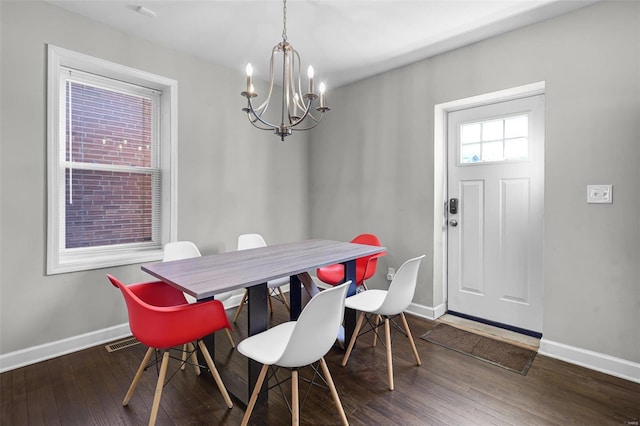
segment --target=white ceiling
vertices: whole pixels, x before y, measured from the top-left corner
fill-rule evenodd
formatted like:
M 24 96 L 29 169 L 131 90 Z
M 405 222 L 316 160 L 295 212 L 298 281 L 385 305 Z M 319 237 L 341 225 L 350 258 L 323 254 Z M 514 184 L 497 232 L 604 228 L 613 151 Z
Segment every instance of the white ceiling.
M 300 53 L 303 69 L 312 64 L 316 71 L 316 80 L 326 82 L 328 88 L 336 87 L 492 36 L 543 20 L 591 4 L 594 0 L 359 0 L 287 0 L 287 39 Z M 282 2 L 278 0 L 189 1 L 97 0 L 49 0 L 50 3 L 128 33 L 233 69 L 243 74 L 246 63 L 251 61 L 256 76 L 267 79 L 270 50 L 282 39 L 283 19 Z M 140 5 L 156 13 L 154 17 L 148 17 L 136 11 Z

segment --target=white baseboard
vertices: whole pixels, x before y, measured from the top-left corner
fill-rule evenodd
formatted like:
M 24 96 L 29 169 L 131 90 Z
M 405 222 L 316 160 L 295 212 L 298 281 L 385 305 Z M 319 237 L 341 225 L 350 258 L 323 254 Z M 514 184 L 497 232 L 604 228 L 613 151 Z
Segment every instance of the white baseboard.
M 0 355 L 0 373 L 36 363 L 113 341 L 131 335 L 129 324 L 125 323 L 100 330 L 28 348 Z
M 442 304 L 435 307 L 430 307 L 414 303 L 411 303 L 409 307 L 405 312 L 420 317 L 433 321 L 446 313 L 446 305 Z
M 564 361 L 597 371 L 634 382 L 640 383 L 640 363 L 630 361 L 604 354 L 548 340 L 543 337 L 540 342 L 539 354 Z

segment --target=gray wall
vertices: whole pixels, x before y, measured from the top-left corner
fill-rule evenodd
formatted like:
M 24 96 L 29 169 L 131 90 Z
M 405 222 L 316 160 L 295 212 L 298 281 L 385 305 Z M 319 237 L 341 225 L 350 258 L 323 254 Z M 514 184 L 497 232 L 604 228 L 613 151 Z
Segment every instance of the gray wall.
M 136 265 L 45 277 L 46 234 L 46 42 L 55 45 L 178 80 L 179 122 L 179 182 L 178 237 L 195 241 L 205 254 L 235 249 L 237 235 L 246 232 L 261 232 L 270 243 L 300 240 L 307 236 L 307 134 L 293 136 L 284 144 L 272 134 L 252 128 L 241 111 L 243 98 L 239 94 L 245 82 L 242 70 L 224 69 L 129 36 L 42 2 L 3 2 L 1 6 L 1 165 L 0 178 L 1 200 L 0 235 L 1 239 L 0 280 L 0 353 L 4 354 L 124 323 L 128 321 L 121 295 L 106 281 L 105 273 L 110 272 L 128 282 L 149 279 Z
M 311 236 L 347 239 L 362 231 L 376 232 L 390 251 L 379 267 L 397 266 L 410 257 L 426 252 L 428 261 L 422 266 L 415 302 L 433 307 L 442 303 L 441 282 L 432 282 L 433 258 L 434 105 L 538 81 L 546 81 L 545 252 L 544 339 L 640 363 L 640 127 L 640 2 L 606 2 L 490 39 L 341 88 L 331 99 L 333 110 L 326 123 L 310 135 Z M 586 184 L 610 183 L 614 185 L 614 205 L 586 205 Z M 380 273 L 373 285 L 382 286 L 385 278 Z
M 377 232 L 390 251 L 379 267 L 396 266 L 418 253 L 426 253 L 415 303 L 434 307 L 442 302 L 441 283 L 432 281 L 434 188 L 433 105 L 542 80 L 546 81 L 545 321 L 544 338 L 640 363 L 640 184 L 640 2 L 605 2 L 332 91 L 332 111 L 321 126 L 309 133 L 310 145 L 300 138 L 277 144 L 273 135 L 252 129 L 239 111 L 243 103 L 238 93 L 243 83 L 242 70 L 226 70 L 128 36 L 43 3 L 0 2 L 2 48 L 1 103 L 0 354 L 123 323 L 127 320 L 119 294 L 106 283 L 103 270 L 44 277 L 46 212 L 46 128 L 45 105 L 46 65 L 45 42 L 177 79 L 179 83 L 179 238 L 194 240 L 208 253 L 233 249 L 238 232 L 262 232 L 270 243 L 313 237 L 348 239 L 361 232 Z M 614 205 L 586 205 L 585 194 L 588 183 L 614 183 Z M 145 278 L 136 265 L 108 270 L 128 281 Z M 383 273 L 378 273 L 373 285 L 384 286 Z

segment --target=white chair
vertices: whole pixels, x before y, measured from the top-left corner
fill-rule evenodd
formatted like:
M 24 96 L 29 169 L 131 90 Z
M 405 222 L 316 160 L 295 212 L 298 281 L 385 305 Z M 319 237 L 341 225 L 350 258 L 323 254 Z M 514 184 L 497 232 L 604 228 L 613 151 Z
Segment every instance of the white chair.
M 276 366 L 291 369 L 291 382 L 292 390 L 291 403 L 292 425 L 299 425 L 298 368 L 319 362 L 325 381 L 329 388 L 343 424 L 348 425 L 347 419 L 325 360 L 324 356 L 331 348 L 335 341 L 338 329 L 343 319 L 346 293 L 351 282 L 322 291 L 309 301 L 297 320 L 281 324 L 241 341 L 237 348 L 240 353 L 258 362 L 263 364 L 241 425 L 247 425 L 264 380 L 269 366 Z M 314 372 L 314 379 L 318 373 L 318 367 L 312 365 Z
M 273 307 L 271 299 L 271 295 L 275 295 L 290 311 L 290 307 L 282 291 L 281 286 L 289 284 L 289 277 L 284 277 L 273 280 L 267 282 L 268 300 L 271 312 L 273 312 Z M 267 245 L 263 237 L 259 234 L 243 234 L 238 237 L 237 250 L 243 250 L 255 248 L 266 247 Z M 242 300 L 239 305 L 234 316 L 233 320 L 234 324 L 237 320 L 243 307 L 248 301 L 248 290 L 245 289 Z
M 163 262 L 192 258 L 202 256 L 197 246 L 192 241 L 178 241 L 176 242 L 170 242 L 164 245 Z M 229 292 L 220 293 L 215 295 L 215 299 L 221 301 L 221 302 L 230 298 L 233 292 L 229 291 Z M 229 329 L 225 329 L 229 341 L 232 347 L 235 348 L 235 343 Z M 192 296 L 184 293 L 186 300 L 190 303 L 195 303 L 196 299 Z M 182 368 L 184 369 L 184 363 Z
M 346 365 L 367 314 L 371 314 L 375 317 L 373 322 L 367 317 L 367 321 L 372 328 L 361 334 L 374 331 L 373 347 L 376 345 L 377 329 L 381 324 L 379 324 L 380 317 L 384 317 L 385 339 L 389 389 L 394 390 L 390 324 L 403 333 L 408 337 L 417 365 L 422 365 L 416 347 L 403 311 L 409 306 L 413 298 L 416 286 L 419 267 L 424 255 L 406 261 L 398 270 L 392 281 L 388 290 L 373 289 L 359 293 L 346 299 L 345 306 L 361 312 L 351 339 L 341 365 Z M 399 315 L 404 331 L 391 319 Z

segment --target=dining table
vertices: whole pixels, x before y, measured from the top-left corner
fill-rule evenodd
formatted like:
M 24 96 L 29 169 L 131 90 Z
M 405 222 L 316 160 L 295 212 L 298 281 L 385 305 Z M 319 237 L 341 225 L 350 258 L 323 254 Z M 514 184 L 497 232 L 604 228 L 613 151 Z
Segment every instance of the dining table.
M 343 282 L 352 281 L 346 297 L 356 293 L 356 259 L 387 251 L 385 247 L 322 239 L 311 239 L 237 251 L 233 251 L 174 261 L 149 263 L 141 266 L 143 271 L 192 296 L 199 301 L 210 300 L 220 293 L 238 289 L 248 289 L 248 302 L 247 335 L 251 336 L 266 330 L 268 326 L 267 281 L 290 276 L 290 320 L 295 321 L 303 309 L 302 284 L 311 295 L 318 289 L 308 288 L 315 285 L 311 279 L 299 280 L 320 267 L 340 263 L 344 265 L 345 276 Z M 247 358 L 247 375 L 245 383 L 228 386 L 230 393 L 239 401 L 246 404 L 253 389 L 262 365 Z M 344 319 L 344 346 L 348 345 L 354 331 L 356 320 L 356 312 L 346 308 Z M 215 346 L 213 336 L 204 340 L 211 354 L 215 357 Z M 267 403 L 267 392 L 262 392 L 257 403 Z M 266 380 L 262 390 L 267 388 Z

